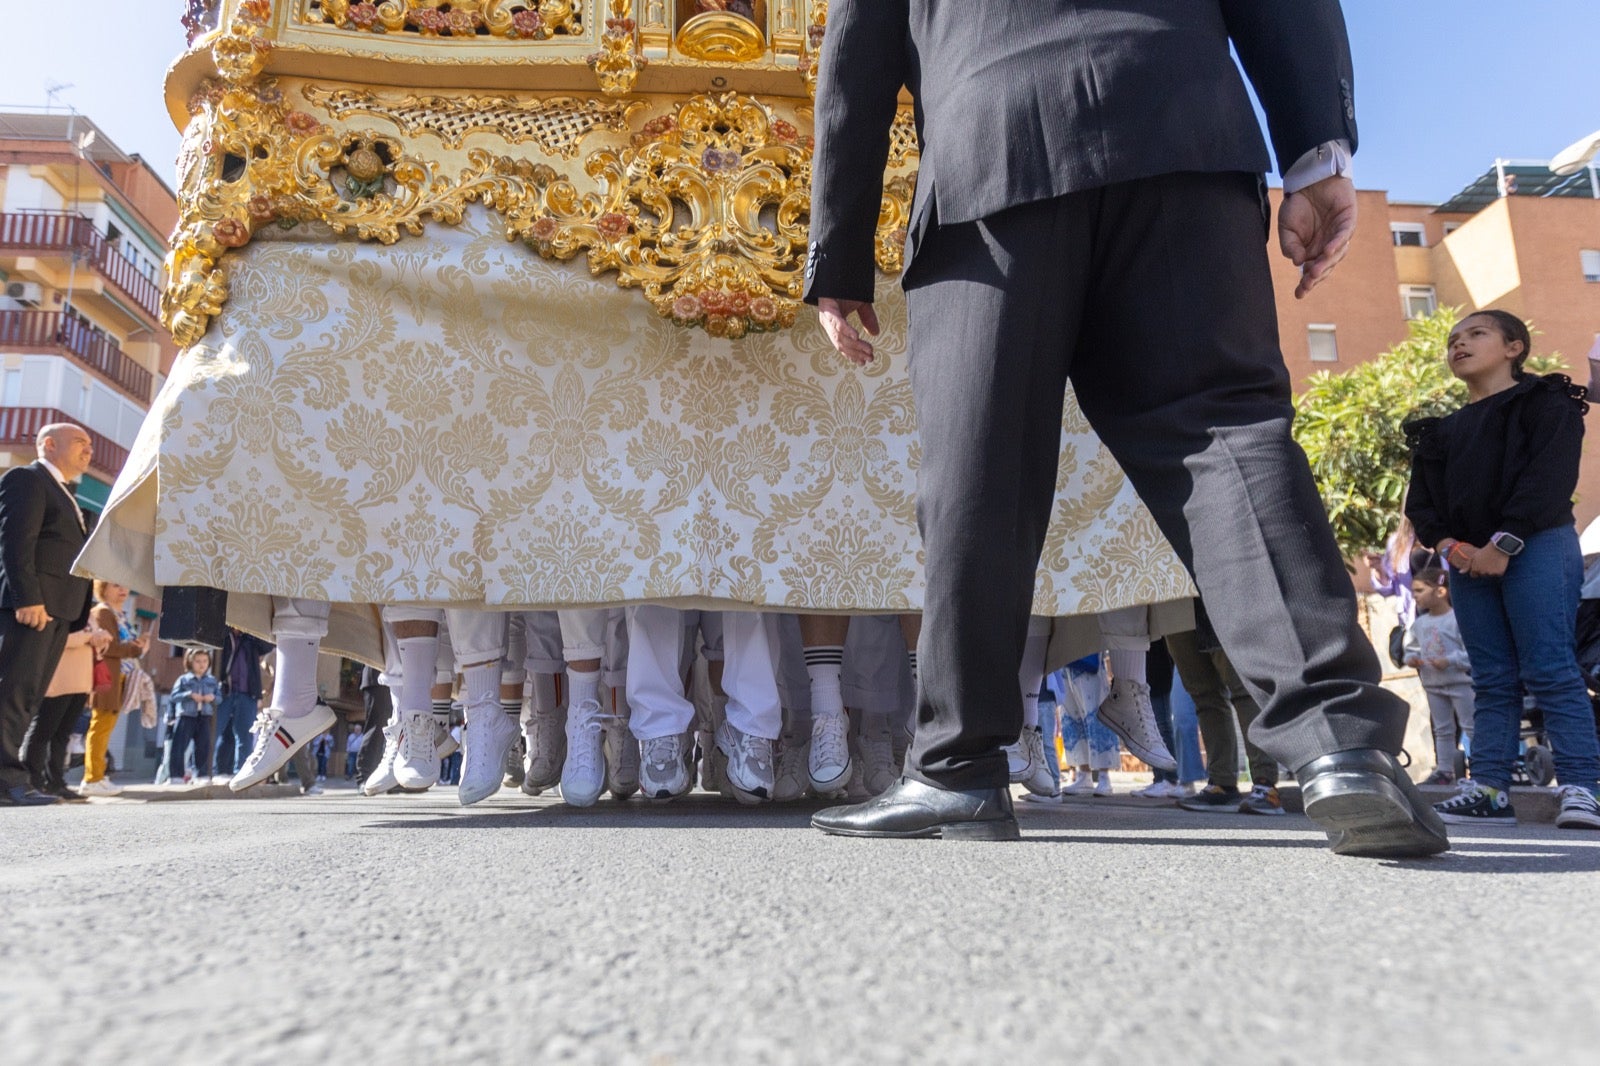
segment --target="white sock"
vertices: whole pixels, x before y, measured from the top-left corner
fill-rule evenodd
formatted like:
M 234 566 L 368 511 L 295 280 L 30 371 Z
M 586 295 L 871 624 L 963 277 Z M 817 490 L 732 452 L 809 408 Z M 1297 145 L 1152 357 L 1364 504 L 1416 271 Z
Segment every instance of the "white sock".
M 502 696 L 500 702 L 502 711 L 514 721 L 520 721 L 523 705 L 522 699 L 508 698 Z
M 531 714 L 552 715 L 558 710 L 560 698 L 560 684 L 561 678 L 560 674 L 530 673 L 525 686 L 529 701 Z
M 598 702 L 599 671 L 578 671 L 569 667 L 567 673 L 570 689 L 568 699 L 570 707 L 575 707 L 587 700 L 594 700 Z
M 844 714 L 841 676 L 842 672 L 843 647 L 839 645 L 819 645 L 804 648 L 804 657 L 810 684 L 813 720 L 817 716 Z
M 1147 683 L 1147 673 L 1146 668 L 1147 652 L 1143 650 L 1110 650 L 1108 654 L 1111 672 L 1115 680 L 1124 680 L 1142 683 Z
M 915 647 L 907 650 L 907 658 L 910 670 L 913 686 L 915 686 L 918 680 L 918 671 L 917 652 Z
M 1050 635 L 1046 633 L 1030 634 L 1026 638 L 1019 674 L 1023 703 L 1024 729 L 1035 729 L 1039 727 L 1039 692 L 1043 681 L 1045 661 Z
M 288 636 L 280 637 L 276 636 L 276 665 L 271 706 L 281 710 L 285 718 L 301 717 L 311 712 L 318 699 L 317 678 L 317 661 L 320 645 L 318 638 Z
M 467 667 L 463 670 L 462 701 L 467 707 L 475 707 L 491 703 L 498 703 L 498 692 L 500 684 L 501 670 L 500 661 L 496 661 Z
M 450 698 L 431 699 L 430 708 L 434 721 L 448 731 L 451 724 L 452 711 Z
M 438 639 L 436 635 L 400 638 L 396 641 L 401 661 L 401 686 L 396 708 L 397 713 L 426 709 L 430 704 L 430 692 L 433 685 L 437 655 Z

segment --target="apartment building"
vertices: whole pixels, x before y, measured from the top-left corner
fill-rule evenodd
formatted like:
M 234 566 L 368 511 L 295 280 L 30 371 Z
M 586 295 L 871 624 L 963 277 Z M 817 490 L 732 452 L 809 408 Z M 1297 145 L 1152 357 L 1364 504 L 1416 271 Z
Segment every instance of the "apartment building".
M 1588 353 L 1600 354 L 1600 163 L 1565 178 L 1552 174 L 1545 162 L 1499 160 L 1443 204 L 1391 202 L 1383 191 L 1360 191 L 1358 229 L 1348 256 L 1331 279 L 1302 301 L 1293 299 L 1298 271 L 1275 254 L 1274 278 L 1284 354 L 1297 387 L 1316 371 L 1337 371 L 1370 359 L 1406 337 L 1408 319 L 1446 305 L 1471 310 L 1496 307 L 1521 315 L 1534 326 L 1536 351 L 1561 354 L 1576 381 L 1588 382 Z M 1600 427 L 1587 439 L 1576 510 L 1580 527 L 1600 515 Z

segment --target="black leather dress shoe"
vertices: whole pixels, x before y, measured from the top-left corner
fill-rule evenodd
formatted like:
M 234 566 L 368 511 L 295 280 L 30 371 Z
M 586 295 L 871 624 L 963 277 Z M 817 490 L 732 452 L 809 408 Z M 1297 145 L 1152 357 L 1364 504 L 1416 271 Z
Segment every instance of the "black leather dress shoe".
M 1450 848 L 1445 825 L 1410 780 L 1393 755 L 1373 749 L 1343 751 L 1318 758 L 1297 771 L 1306 814 L 1328 832 L 1334 853 L 1349 856 L 1388 858 L 1423 857 L 1443 852 Z
M 41 806 L 55 804 L 61 802 L 58 797 L 40 792 L 28 786 L 14 786 L 0 790 L 0 805 L 22 806 Z
M 961 791 L 939 789 L 905 776 L 880 795 L 861 804 L 828 808 L 813 815 L 812 826 L 829 834 L 852 836 L 903 838 L 940 837 L 946 839 L 1001 841 L 1021 839 L 1008 788 L 998 788 Z

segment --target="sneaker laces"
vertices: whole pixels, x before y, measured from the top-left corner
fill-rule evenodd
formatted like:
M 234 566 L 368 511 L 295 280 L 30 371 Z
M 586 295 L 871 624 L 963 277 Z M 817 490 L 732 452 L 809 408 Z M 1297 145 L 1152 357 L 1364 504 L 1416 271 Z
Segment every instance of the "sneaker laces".
M 814 719 L 811 737 L 811 762 L 829 766 L 842 766 L 849 762 L 847 730 L 825 728 L 829 716 L 819 716 Z
M 1472 779 L 1463 779 L 1458 782 L 1456 795 L 1438 805 L 1448 809 L 1469 807 L 1477 803 L 1481 793 L 1488 799 L 1487 790 Z
M 424 744 L 424 738 L 431 742 L 434 738 L 434 721 L 431 711 L 412 711 L 406 713 L 402 718 L 401 749 L 401 757 L 407 761 L 418 759 L 431 759 L 438 749 L 435 743 Z
M 1580 785 L 1563 785 L 1558 792 L 1558 796 L 1561 806 L 1566 807 L 1569 800 L 1573 800 L 1582 805 L 1591 809 L 1600 809 L 1600 800 L 1593 790 Z
M 463 730 L 462 747 L 465 751 L 465 762 L 469 771 L 482 771 L 486 769 L 485 762 L 498 774 L 502 772 L 502 759 L 490 757 L 493 745 L 486 743 L 468 743 L 469 740 L 476 740 L 475 732 L 481 732 L 491 736 L 494 731 L 490 714 L 503 714 L 496 700 L 494 707 L 483 709 L 479 715 L 467 714 Z
M 741 759 L 762 768 L 769 768 L 772 763 L 773 741 L 746 733 L 730 726 L 727 731 L 733 734 L 735 750 Z
M 260 763 L 264 757 L 267 749 L 267 743 L 277 730 L 282 716 L 282 710 L 271 707 L 265 707 L 260 710 L 249 731 L 257 735 L 251 751 L 246 759 L 246 765 L 252 767 Z
M 599 772 L 598 760 L 603 761 L 602 744 L 592 742 L 598 740 L 606 722 L 619 720 L 619 716 L 604 712 L 597 700 L 587 700 L 569 711 L 567 730 L 569 740 L 567 757 L 579 772 L 588 773 Z M 575 744 L 571 742 L 584 732 L 594 734 L 588 743 Z
M 677 762 L 681 761 L 681 750 L 678 737 L 670 735 L 641 741 L 641 761 L 651 768 L 663 767 L 670 771 Z

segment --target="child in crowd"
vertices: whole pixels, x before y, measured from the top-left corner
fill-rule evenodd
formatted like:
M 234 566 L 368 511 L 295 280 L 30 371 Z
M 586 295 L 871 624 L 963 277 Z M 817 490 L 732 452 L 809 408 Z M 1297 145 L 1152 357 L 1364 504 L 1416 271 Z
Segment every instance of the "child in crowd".
M 213 732 L 217 702 L 220 697 L 220 682 L 209 673 L 211 655 L 202 649 L 190 649 L 184 656 L 186 671 L 174 684 L 172 691 L 172 707 L 177 721 L 170 751 L 169 773 L 171 782 L 181 782 L 184 777 L 183 762 L 186 748 L 192 741 L 194 745 L 197 781 L 208 782 L 212 774 Z
M 1417 612 L 1405 636 L 1405 664 L 1417 670 L 1428 701 L 1435 745 L 1436 767 L 1425 784 L 1454 784 L 1458 726 L 1465 749 L 1470 756 L 1474 717 L 1474 697 L 1469 659 L 1450 603 L 1446 572 L 1439 568 L 1419 570 L 1410 584 Z
M 1434 545 L 1452 569 L 1451 592 L 1459 629 L 1470 658 L 1476 700 L 1472 776 L 1454 798 L 1435 807 L 1446 822 L 1481 825 L 1515 825 L 1509 789 L 1518 746 L 1524 687 L 1542 709 L 1561 787 L 1557 827 L 1600 829 L 1600 750 L 1593 711 L 1575 653 L 1575 625 L 1583 568 L 1572 505 L 1582 447 L 1585 390 L 1562 375 L 1530 376 L 1522 369 L 1532 349 L 1527 324 L 1508 312 L 1493 310 L 1468 315 L 1451 332 L 1446 355 L 1451 372 L 1468 386 L 1469 403 L 1444 418 L 1419 419 L 1405 424 L 1414 462 L 1405 508 L 1422 543 Z

